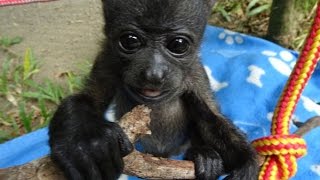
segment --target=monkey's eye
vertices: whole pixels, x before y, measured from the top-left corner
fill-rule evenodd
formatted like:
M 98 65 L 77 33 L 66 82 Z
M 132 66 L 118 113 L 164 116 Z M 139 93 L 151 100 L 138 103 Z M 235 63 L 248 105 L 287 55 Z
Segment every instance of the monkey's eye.
M 121 36 L 120 35 L 119 45 L 121 49 L 128 53 L 132 53 L 140 48 L 142 44 L 141 41 L 137 35 L 130 33 L 129 34 L 125 34 Z
M 190 45 L 190 43 L 188 39 L 184 37 L 179 37 L 172 39 L 167 45 L 167 49 L 172 53 L 176 55 L 182 55 L 186 53 L 189 49 Z

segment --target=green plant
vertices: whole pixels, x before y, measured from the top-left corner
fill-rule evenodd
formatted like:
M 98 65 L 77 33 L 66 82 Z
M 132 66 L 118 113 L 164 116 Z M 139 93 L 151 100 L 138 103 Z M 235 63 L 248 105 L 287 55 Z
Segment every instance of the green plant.
M 21 43 L 23 39 L 21 39 L 23 38 L 18 36 L 16 37 L 11 38 L 7 37 L 0 37 L 0 45 L 5 47 L 9 47 L 14 45 L 17 44 Z
M 33 53 L 29 47 L 25 52 L 24 58 L 23 61 L 23 80 L 27 80 L 27 79 L 31 78 L 32 74 L 33 75 L 40 71 L 39 70 L 38 64 L 33 54 Z
M 37 99 L 41 99 L 49 101 L 52 103 L 57 104 L 59 104 L 62 98 L 65 97 L 66 92 L 65 91 L 62 87 L 62 86 L 50 80 L 45 80 L 45 82 L 40 85 L 37 82 L 33 81 L 28 81 L 27 86 L 28 84 L 30 88 L 31 86 L 31 90 L 28 90 L 22 93 L 22 95 L 23 97 L 37 100 Z
M 309 15 L 312 10 L 314 9 L 317 4 L 318 0 L 295 0 L 295 6 L 301 8 L 306 15 Z
M 4 63 L 2 65 L 0 73 L 0 95 L 6 95 L 8 91 L 9 87 L 8 86 L 8 79 L 9 79 L 8 75 L 9 71 L 10 63 L 8 58 L 7 57 L 4 61 Z
M 19 118 L 23 125 L 23 128 L 24 126 L 26 132 L 31 132 L 32 130 L 32 124 L 34 113 L 34 112 L 32 109 L 29 113 L 28 111 L 27 113 L 26 106 L 25 102 L 21 102 L 18 107 L 19 111 Z
M 266 11 L 270 10 L 271 6 L 271 3 L 269 2 L 263 2 L 260 0 L 251 0 L 248 5 L 246 9 L 246 13 L 248 17 L 251 17 L 262 13 Z
M 67 72 L 67 80 L 69 92 L 72 94 L 77 90 L 81 89 L 81 88 L 83 85 L 83 80 L 82 76 L 79 76 L 72 72 Z
M 224 1 L 218 1 L 213 8 L 213 12 L 216 12 L 222 15 L 222 16 L 226 21 L 230 22 L 234 19 L 233 18 L 234 15 L 239 13 L 239 9 L 241 12 L 241 7 L 243 3 L 244 0 L 237 1 L 233 0 L 228 0 Z
M 0 38 L 0 48 L 2 48 L 7 55 L 0 68 L 0 138 L 0 143 L 22 134 L 30 132 L 39 128 L 45 127 L 49 122 L 53 114 L 55 107 L 64 97 L 77 91 L 82 87 L 82 74 L 88 71 L 88 65 L 83 65 L 80 73 L 69 72 L 63 73 L 66 76 L 61 76 L 65 83 L 59 83 L 54 80 L 49 80 L 35 81 L 34 78 L 41 69 L 41 67 L 31 49 L 27 48 L 23 56 L 19 56 L 11 51 L 10 47 L 20 42 L 21 38 Z M 67 88 L 63 88 L 62 84 L 67 84 Z

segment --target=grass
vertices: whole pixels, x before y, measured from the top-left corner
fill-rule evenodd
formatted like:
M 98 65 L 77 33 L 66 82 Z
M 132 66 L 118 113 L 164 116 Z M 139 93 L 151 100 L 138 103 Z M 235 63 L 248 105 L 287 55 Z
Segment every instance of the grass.
M 22 134 L 30 132 L 48 125 L 49 121 L 53 114 L 55 108 L 64 97 L 77 91 L 81 88 L 82 76 L 71 72 L 67 72 L 62 75 L 68 88 L 63 88 L 62 85 L 52 80 L 45 80 L 42 82 L 36 82 L 33 77 L 41 70 L 41 66 L 33 53 L 31 49 L 26 49 L 24 55 L 21 56 L 11 51 L 11 47 L 21 42 L 23 38 L 17 37 L 11 38 L 3 37 L 0 40 L 0 50 L 4 51 L 6 57 L 0 69 L 0 105 L 1 109 L 0 114 L 0 143 L 13 138 Z M 88 69 L 87 64 L 85 69 Z
M 262 37 L 266 34 L 267 26 L 269 18 L 270 9 L 272 1 L 270 0 L 221 0 L 216 3 L 212 10 L 211 16 L 209 20 L 209 23 L 239 32 L 250 34 Z
M 221 0 L 216 3 L 212 10 L 212 14 L 210 18 L 209 23 L 239 32 L 256 36 L 260 37 L 264 37 L 266 35 L 268 27 L 269 15 L 271 11 L 272 0 Z M 292 42 L 292 48 L 299 51 L 302 47 L 305 39 L 309 31 L 311 24 L 313 20 L 313 15 L 316 8 L 317 0 L 294 0 L 295 5 L 301 12 L 303 21 L 301 21 L 300 27 L 303 27 L 298 31 L 298 35 L 294 38 L 296 39 Z

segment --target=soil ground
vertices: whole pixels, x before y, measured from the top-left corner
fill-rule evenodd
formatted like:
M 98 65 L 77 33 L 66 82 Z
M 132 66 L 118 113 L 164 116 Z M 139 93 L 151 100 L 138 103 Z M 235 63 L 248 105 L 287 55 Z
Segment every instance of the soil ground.
M 87 60 L 92 61 L 99 49 L 99 43 L 103 37 L 102 32 L 103 22 L 101 6 L 101 0 L 60 0 L 44 3 L 38 3 L 14 6 L 0 7 L 0 36 L 12 37 L 19 36 L 23 38 L 23 42 L 9 49 L 22 56 L 27 48 L 31 48 L 42 65 L 39 73 L 37 74 L 36 79 L 51 78 L 70 70 L 76 70 L 79 63 Z M 232 13 L 230 17 L 232 22 L 228 21 L 222 16 L 220 12 L 214 11 L 209 19 L 209 23 L 225 27 L 236 31 L 259 36 L 264 36 L 267 29 L 268 13 L 262 13 L 254 18 L 248 18 L 243 10 L 246 7 L 243 7 Z M 0 63 L 1 65 L 5 55 L 0 52 Z M 240 1 L 245 5 L 248 3 Z
M 40 71 L 37 75 L 35 79 L 52 78 L 63 72 L 77 69 L 79 64 L 87 60 L 93 60 L 99 48 L 99 43 L 103 37 L 102 34 L 102 29 L 101 0 L 60 0 L 44 3 L 36 3 L 23 5 L 0 7 L 0 36 L 12 37 L 19 36 L 23 38 L 22 43 L 16 45 L 11 48 L 16 54 L 23 55 L 26 48 L 31 48 L 41 65 Z M 5 55 L 0 50 L 0 64 L 2 64 Z

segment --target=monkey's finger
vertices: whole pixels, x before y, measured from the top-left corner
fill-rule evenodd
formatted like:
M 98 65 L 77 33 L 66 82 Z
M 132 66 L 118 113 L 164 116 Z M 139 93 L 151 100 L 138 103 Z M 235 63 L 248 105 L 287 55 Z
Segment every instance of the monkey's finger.
M 124 166 L 124 164 L 121 156 L 120 155 L 120 148 L 116 139 L 109 139 L 108 143 L 107 141 L 103 139 L 99 146 L 96 146 L 91 153 L 95 160 L 102 176 L 103 177 L 107 179 L 117 179 L 123 170 Z
M 251 163 L 247 163 L 241 168 L 235 170 L 230 173 L 224 180 L 254 180 L 258 179 L 258 176 L 257 171 L 254 167 L 249 165 Z
M 129 140 L 125 134 L 124 133 L 125 137 L 123 137 L 123 136 L 118 139 L 118 140 L 120 147 L 120 152 L 121 157 L 123 157 L 127 155 L 132 152 L 134 148 L 133 149 L 133 145 Z
M 102 177 L 98 167 L 94 161 L 90 157 L 86 155 L 82 155 L 81 157 L 79 156 L 77 160 L 77 167 L 81 173 L 82 173 L 85 178 L 85 179 L 96 180 L 102 180 Z
M 122 172 L 124 167 L 124 163 L 122 158 L 120 149 L 118 148 L 110 148 L 110 154 L 112 154 L 111 159 L 111 160 L 113 164 L 114 169 L 114 173 L 117 175 L 120 175 Z
M 114 127 L 116 131 L 117 137 L 117 141 L 119 145 L 121 158 L 122 157 L 123 157 L 127 155 L 131 152 L 132 152 L 134 148 L 133 149 L 133 145 L 129 140 L 127 136 L 122 129 L 118 124 L 115 124 Z
M 71 163 L 75 165 L 77 170 L 79 171 L 82 177 L 82 178 L 86 179 L 95 180 L 101 180 L 102 178 L 100 171 L 93 157 L 91 157 L 89 153 L 85 148 L 85 147 L 79 145 L 79 148 L 75 150 L 74 151 L 71 159 Z
M 51 154 L 51 157 L 64 172 L 65 175 L 67 179 L 73 179 L 84 180 L 84 178 L 78 170 L 75 165 L 68 157 L 69 156 L 64 156 L 63 152 L 58 154 Z
M 196 179 L 199 180 L 204 180 L 206 179 L 206 175 L 205 171 L 206 171 L 205 165 L 205 161 L 204 157 L 199 154 L 199 155 L 196 156 L 194 160 L 195 166 L 195 171 Z
M 104 158 L 99 160 L 97 163 L 101 174 L 104 178 L 105 179 L 116 179 L 119 177 L 123 170 L 124 164 L 120 155 L 116 155 L 111 153 L 109 155 L 104 157 Z M 119 154 L 118 152 L 117 154 Z M 116 158 L 117 157 L 119 158 Z
M 207 157 L 206 162 L 206 175 L 207 179 L 216 179 L 222 174 L 223 170 L 223 165 L 221 160 L 219 159 L 213 159 L 209 157 Z

